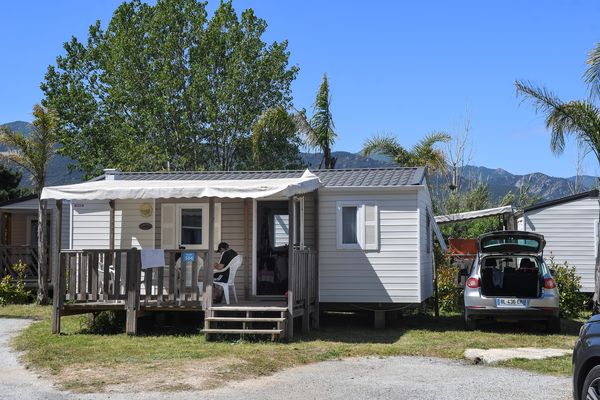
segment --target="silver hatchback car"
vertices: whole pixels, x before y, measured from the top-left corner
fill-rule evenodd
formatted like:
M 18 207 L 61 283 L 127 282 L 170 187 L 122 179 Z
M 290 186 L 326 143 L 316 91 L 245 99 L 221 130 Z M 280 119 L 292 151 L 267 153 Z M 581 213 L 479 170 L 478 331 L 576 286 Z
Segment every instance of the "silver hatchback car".
M 515 231 L 499 231 L 482 235 L 477 239 L 478 252 L 464 290 L 464 312 L 465 326 L 468 331 L 476 329 L 478 320 L 491 318 L 507 320 L 540 320 L 545 321 L 549 332 L 560 332 L 559 305 L 559 293 L 552 275 L 543 258 L 543 250 L 545 243 L 543 235 L 529 232 Z

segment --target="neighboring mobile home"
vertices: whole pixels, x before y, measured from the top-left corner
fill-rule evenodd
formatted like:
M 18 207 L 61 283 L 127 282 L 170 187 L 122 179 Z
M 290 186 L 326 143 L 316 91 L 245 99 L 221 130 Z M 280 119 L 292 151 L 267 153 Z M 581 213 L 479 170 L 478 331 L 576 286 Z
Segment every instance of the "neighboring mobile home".
M 279 313 L 276 333 L 292 334 L 294 317 L 303 316 L 303 328 L 308 329 L 309 317 L 318 325 L 319 306 L 358 306 L 376 311 L 380 319 L 384 310 L 402 304 L 419 304 L 433 295 L 433 233 L 442 238 L 431 212 L 431 202 L 424 168 L 383 168 L 300 171 L 206 172 L 122 172 L 110 170 L 95 180 L 78 184 L 44 188 L 42 198 L 71 201 L 58 207 L 70 222 L 69 251 L 62 252 L 61 291 L 64 295 L 56 305 L 55 332 L 60 328 L 60 314 L 90 311 L 90 307 L 101 309 L 103 304 L 128 310 L 128 332 L 135 332 L 137 312 L 173 309 L 205 310 L 205 333 L 218 332 L 211 324 L 226 321 L 225 312 L 259 312 L 261 305 Z M 241 301 L 236 305 L 212 305 L 212 266 L 217 260 L 212 251 L 221 240 L 227 242 L 243 257 L 243 264 L 232 283 Z M 133 279 L 124 269 L 140 263 L 131 249 L 159 249 L 159 257 L 165 257 L 164 267 L 146 269 L 141 264 Z M 226 329 L 230 333 L 238 333 L 239 329 Z
M 598 242 L 598 218 L 599 212 L 598 189 L 558 199 L 540 203 L 524 209 L 523 214 L 518 220 L 518 229 L 543 234 L 547 243 L 544 250 L 545 258 L 554 257 L 555 262 L 561 264 L 567 261 L 569 265 L 575 267 L 577 274 L 581 277 L 582 291 L 592 293 L 594 289 L 595 260 Z
M 32 288 L 37 287 L 38 253 L 37 233 L 38 223 L 38 203 L 37 194 L 0 202 L 0 278 L 7 274 L 15 274 L 12 268 L 18 261 L 27 265 L 25 285 Z M 54 266 L 57 259 L 50 257 L 53 252 L 53 246 L 57 243 L 54 239 L 55 213 L 54 201 L 48 204 L 48 225 L 47 246 L 50 246 L 48 254 Z M 62 249 L 69 249 L 70 224 L 69 215 L 64 213 L 62 224 Z

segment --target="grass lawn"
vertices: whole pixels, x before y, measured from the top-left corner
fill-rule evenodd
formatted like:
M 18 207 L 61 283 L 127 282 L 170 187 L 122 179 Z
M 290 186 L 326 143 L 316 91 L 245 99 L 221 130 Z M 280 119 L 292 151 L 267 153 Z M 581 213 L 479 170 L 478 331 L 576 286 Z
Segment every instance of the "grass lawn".
M 322 319 L 322 328 L 305 335 L 298 335 L 293 343 L 261 342 L 236 340 L 207 342 L 202 334 L 194 332 L 180 335 L 152 333 L 131 338 L 123 334 L 105 335 L 86 334 L 82 332 L 82 317 L 63 317 L 63 335 L 58 336 L 50 334 L 49 308 L 27 308 L 23 310 L 0 307 L 0 316 L 19 316 L 32 315 L 43 319 L 27 328 L 14 342 L 15 347 L 24 352 L 24 360 L 32 367 L 50 374 L 63 388 L 79 391 L 125 390 L 177 390 L 209 388 L 217 386 L 227 379 L 242 379 L 271 374 L 284 368 L 318 361 L 360 356 L 383 356 L 406 355 L 439 357 L 461 359 L 466 348 L 539 347 L 572 348 L 582 321 L 563 321 L 563 331 L 559 336 L 544 333 L 542 324 L 493 324 L 483 327 L 482 331 L 464 332 L 460 316 L 445 316 L 437 319 L 429 316 L 416 315 L 400 318 L 393 327 L 385 330 L 373 330 L 369 316 L 329 314 Z M 511 360 L 501 365 L 557 375 L 569 375 L 571 371 L 570 358 L 566 356 L 541 361 Z

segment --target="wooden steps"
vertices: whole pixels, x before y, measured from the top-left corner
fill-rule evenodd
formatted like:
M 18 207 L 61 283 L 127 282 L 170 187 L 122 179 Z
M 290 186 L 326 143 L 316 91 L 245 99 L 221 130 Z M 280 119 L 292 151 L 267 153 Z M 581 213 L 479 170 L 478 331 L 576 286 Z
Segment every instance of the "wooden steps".
M 217 335 L 221 334 L 228 335 L 270 335 L 273 340 L 280 338 L 285 334 L 287 307 L 268 305 L 262 306 L 258 305 L 248 306 L 226 305 L 212 306 L 207 312 L 204 321 L 204 328 L 202 332 L 208 335 Z
M 260 334 L 279 335 L 282 333 L 282 329 L 274 329 L 270 330 L 266 329 L 205 329 L 201 332 L 206 333 L 229 334 Z
M 267 312 L 271 311 L 276 312 L 283 312 L 287 311 L 287 307 L 275 306 L 232 306 L 226 305 L 228 306 L 214 306 L 209 309 L 212 311 L 235 311 L 242 312 L 240 311 L 259 312 Z
M 278 318 L 274 318 L 252 317 L 207 317 L 206 320 L 213 322 L 213 321 L 232 322 L 284 322 L 285 318 L 280 317 Z

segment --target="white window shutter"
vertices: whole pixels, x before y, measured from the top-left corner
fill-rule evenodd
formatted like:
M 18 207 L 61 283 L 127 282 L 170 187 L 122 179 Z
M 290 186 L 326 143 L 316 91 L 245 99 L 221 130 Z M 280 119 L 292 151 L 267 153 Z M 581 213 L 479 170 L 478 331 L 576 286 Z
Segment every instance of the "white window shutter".
M 215 203 L 214 207 L 215 215 L 215 222 L 214 233 L 215 237 L 214 246 L 214 251 L 218 251 L 218 244 L 222 241 L 221 216 L 221 211 L 222 207 L 221 203 Z
M 161 209 L 161 249 L 177 249 L 176 236 L 176 209 L 175 204 L 162 204 Z
M 379 223 L 378 206 L 375 204 L 364 204 L 364 250 L 379 250 Z

